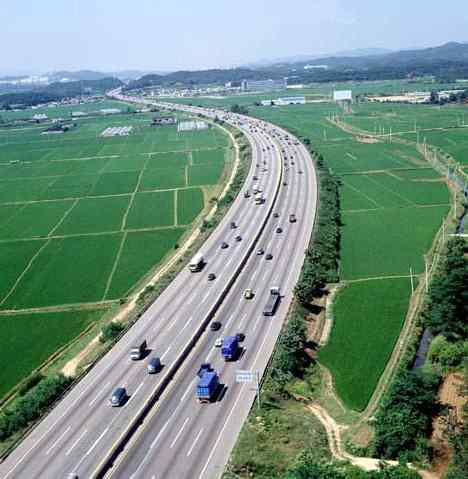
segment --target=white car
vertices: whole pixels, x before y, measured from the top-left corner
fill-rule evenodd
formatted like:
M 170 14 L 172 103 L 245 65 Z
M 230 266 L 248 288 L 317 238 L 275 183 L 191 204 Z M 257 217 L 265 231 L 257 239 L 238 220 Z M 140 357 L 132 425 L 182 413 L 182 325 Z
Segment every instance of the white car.
M 223 342 L 223 338 L 217 338 L 214 345 L 217 348 L 222 347 Z

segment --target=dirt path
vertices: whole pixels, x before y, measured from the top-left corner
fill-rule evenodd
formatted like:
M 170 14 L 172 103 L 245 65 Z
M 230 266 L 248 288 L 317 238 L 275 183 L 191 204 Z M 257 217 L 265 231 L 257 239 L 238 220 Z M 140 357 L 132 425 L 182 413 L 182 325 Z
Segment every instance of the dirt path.
M 331 453 L 335 459 L 342 461 L 346 461 L 366 471 L 379 470 L 382 464 L 389 466 L 398 466 L 398 461 L 355 456 L 348 453 L 342 448 L 341 432 L 347 429 L 347 426 L 339 425 L 327 412 L 324 408 L 317 404 L 312 404 L 307 407 L 317 418 L 321 423 L 325 429 L 327 436 Z M 439 479 L 439 476 L 429 471 L 416 469 L 423 479 Z M 413 467 L 409 463 L 408 467 Z

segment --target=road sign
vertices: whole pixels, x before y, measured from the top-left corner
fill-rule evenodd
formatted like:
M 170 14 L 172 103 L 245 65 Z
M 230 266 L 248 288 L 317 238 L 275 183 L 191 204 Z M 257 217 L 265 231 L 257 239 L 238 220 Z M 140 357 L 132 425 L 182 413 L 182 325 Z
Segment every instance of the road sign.
M 252 382 L 256 380 L 256 376 L 255 372 L 246 370 L 237 370 L 236 373 L 236 382 L 241 383 L 245 383 Z

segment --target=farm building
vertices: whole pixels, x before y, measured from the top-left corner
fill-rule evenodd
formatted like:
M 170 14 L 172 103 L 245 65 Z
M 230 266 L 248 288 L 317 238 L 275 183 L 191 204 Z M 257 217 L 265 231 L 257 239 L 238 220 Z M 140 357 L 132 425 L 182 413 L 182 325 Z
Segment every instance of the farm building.
M 152 126 L 172 125 L 175 125 L 177 121 L 178 120 L 174 117 L 170 116 L 162 116 L 160 117 L 154 117 L 152 121 Z

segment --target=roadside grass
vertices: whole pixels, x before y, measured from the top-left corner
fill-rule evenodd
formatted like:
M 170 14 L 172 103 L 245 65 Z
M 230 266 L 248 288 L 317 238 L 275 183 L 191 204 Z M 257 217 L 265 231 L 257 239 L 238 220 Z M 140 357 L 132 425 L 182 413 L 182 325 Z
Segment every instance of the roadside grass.
M 361 212 L 343 212 L 342 217 L 343 224 L 342 233 L 341 264 L 341 275 L 344 280 L 397 275 L 409 275 L 410 266 L 415 274 L 420 273 L 424 270 L 423 256 L 429 249 L 432 243 L 432 239 L 440 227 L 443 218 L 449 210 L 448 206 L 393 208 Z
M 107 279 L 111 271 L 120 244 L 122 233 L 83 237 L 73 237 L 50 240 L 4 304 L 4 308 L 10 309 L 33 308 L 57 305 L 100 301 L 104 293 Z
M 158 264 L 167 253 L 173 249 L 177 242 L 184 232 L 185 228 L 172 228 L 154 231 L 134 232 L 128 232 L 112 281 L 106 299 L 117 299 L 125 296 L 128 292 L 140 279 L 145 274 Z
M 6 221 L 0 221 L 0 239 L 29 238 L 47 236 L 50 232 L 60 220 L 68 209 L 72 206 L 73 201 L 55 201 L 57 202 L 35 203 L 27 204 Z
M 65 235 L 103 232 L 120 231 L 123 218 L 130 200 L 130 195 L 124 196 L 95 198 L 81 198 L 54 233 L 56 235 Z
M 85 310 L 81 311 L 55 312 L 0 316 L 0 362 L 3 366 L 0 370 L 0 398 L 4 396 L 11 388 L 34 370 L 39 365 L 48 359 L 55 351 L 69 342 L 88 326 L 98 319 L 102 314 L 102 310 Z
M 222 479 L 247 478 L 269 479 L 282 478 L 287 469 L 294 461 L 301 450 L 310 450 L 318 462 L 323 462 L 330 459 L 327 437 L 320 423 L 306 408 L 303 404 L 293 399 L 280 399 L 270 400 L 267 397 L 260 411 L 253 409 L 243 427 Z
M 157 227 L 165 227 L 174 225 L 174 215 L 175 191 L 163 191 L 159 192 L 136 193 L 128 215 L 125 227 L 127 229 L 137 229 Z
M 336 390 L 345 403 L 352 408 L 360 411 L 365 408 L 389 359 L 405 318 L 411 291 L 410 278 L 388 279 L 366 281 L 348 284 L 339 294 L 333 306 L 334 321 L 330 339 L 327 345 L 321 348 L 319 355 L 320 362 L 329 368 L 333 376 Z
M 184 225 L 192 222 L 203 209 L 204 203 L 203 191 L 199 188 L 191 188 L 189 189 L 182 189 L 177 191 L 177 206 L 178 224 Z

